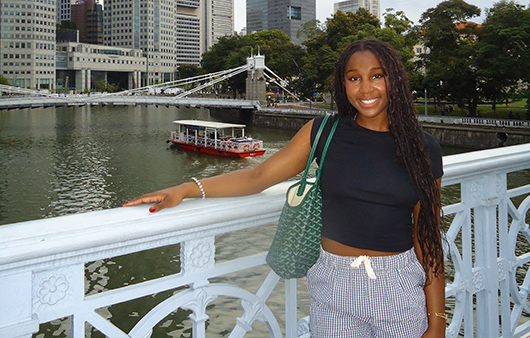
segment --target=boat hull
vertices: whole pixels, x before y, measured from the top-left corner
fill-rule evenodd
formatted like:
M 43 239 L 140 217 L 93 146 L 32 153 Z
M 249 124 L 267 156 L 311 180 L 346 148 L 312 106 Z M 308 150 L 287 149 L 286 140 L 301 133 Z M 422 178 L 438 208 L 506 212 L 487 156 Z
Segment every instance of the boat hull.
M 177 141 L 173 139 L 169 141 L 176 146 L 185 150 L 191 151 L 213 155 L 227 157 L 232 157 L 241 158 L 262 156 L 265 152 L 264 148 L 255 150 L 253 149 L 246 151 L 231 151 L 206 147 L 205 146 L 189 144 Z

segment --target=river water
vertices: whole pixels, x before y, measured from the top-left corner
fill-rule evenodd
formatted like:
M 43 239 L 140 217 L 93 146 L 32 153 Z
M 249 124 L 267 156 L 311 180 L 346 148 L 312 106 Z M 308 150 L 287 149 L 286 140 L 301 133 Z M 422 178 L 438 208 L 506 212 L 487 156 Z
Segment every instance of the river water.
M 190 180 L 192 176 L 201 178 L 256 165 L 268 158 L 286 144 L 296 131 L 251 127 L 246 128 L 246 134 L 264 141 L 267 151 L 263 157 L 240 159 L 223 158 L 182 151 L 169 146 L 166 142 L 173 127 L 172 121 L 178 119 L 210 119 L 209 110 L 149 106 L 127 107 L 93 107 L 85 106 L 22 110 L 0 111 L 0 225 L 76 213 L 119 207 L 121 203 L 141 194 Z M 86 295 L 165 275 L 179 265 L 179 248 L 169 247 L 145 253 L 97 261 L 86 265 Z M 170 294 L 166 293 L 101 310 L 101 314 L 127 331 L 150 309 Z M 219 259 L 239 253 L 244 249 L 256 250 L 254 240 L 248 240 L 248 236 L 263 236 L 270 241 L 274 227 L 264 227 L 249 233 L 241 233 L 216 239 Z M 163 322 L 152 337 L 172 337 L 189 336 L 186 313 L 180 311 Z M 42 325 L 37 337 L 70 337 L 69 320 L 65 319 Z M 214 311 L 209 329 L 215 336 L 224 336 L 238 315 L 232 314 L 225 320 L 221 314 L 226 311 L 226 305 L 223 310 Z M 250 289 L 259 285 L 261 277 L 257 279 L 250 276 L 243 286 Z M 87 328 L 87 336 L 99 337 L 103 336 Z M 230 308 L 235 305 L 227 300 L 220 300 Z M 264 334 L 265 327 L 257 330 L 257 337 Z M 218 308 L 223 309 L 223 304 L 216 304 Z M 268 248 L 265 241 L 263 249 Z
M 190 180 L 192 176 L 201 178 L 256 165 L 268 158 L 284 146 L 296 131 L 256 127 L 248 127 L 246 133 L 264 141 L 266 152 L 262 157 L 242 159 L 224 158 L 185 152 L 169 146 L 166 142 L 173 127 L 172 121 L 178 119 L 211 119 L 208 110 L 167 107 L 140 106 L 136 107 L 96 107 L 84 106 L 0 111 L 0 225 L 24 221 L 119 207 L 122 202 L 141 194 Z M 163 275 L 178 265 L 178 247 L 157 249 L 140 257 L 133 255 L 94 262 L 86 265 L 86 293 L 91 294 Z M 265 238 L 262 249 L 266 249 L 274 231 L 272 226 L 232 235 L 237 237 L 216 239 L 219 258 L 229 257 L 244 250 L 256 250 L 255 246 Z M 170 293 L 155 296 L 101 310 L 101 314 L 127 331 L 150 309 Z M 238 311 L 232 301 L 221 301 L 217 310 L 213 309 L 209 331 L 212 337 L 227 336 L 238 314 L 233 313 L 224 320 L 222 315 L 228 311 Z M 189 322 L 184 319 L 188 314 L 180 310 L 171 318 L 167 318 L 155 331 L 154 337 L 190 337 Z M 38 338 L 59 337 L 70 337 L 69 320 L 65 319 L 41 326 L 41 331 L 33 336 Z M 255 278 L 259 273 L 242 278 L 250 289 L 255 288 L 262 278 Z M 250 337 L 264 337 L 265 326 L 256 329 Z M 464 150 L 444 148 L 444 154 L 460 152 Z M 87 327 L 87 336 L 103 337 Z M 304 309 L 306 299 L 301 298 L 301 315 L 307 315 Z M 284 296 L 279 292 L 279 301 Z M 138 264 L 140 258 L 144 263 Z

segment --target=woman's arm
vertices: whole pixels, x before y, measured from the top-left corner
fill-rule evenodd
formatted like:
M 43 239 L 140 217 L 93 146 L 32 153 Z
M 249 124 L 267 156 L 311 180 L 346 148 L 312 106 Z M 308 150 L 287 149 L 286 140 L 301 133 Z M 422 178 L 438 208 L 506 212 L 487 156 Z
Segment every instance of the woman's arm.
M 445 314 L 445 275 L 444 273 L 434 276 L 430 270 L 426 271 L 428 275 L 429 284 L 424 287 L 428 317 L 428 329 L 425 333 L 422 338 L 444 338 L 445 336 L 446 325 Z M 415 251 L 418 258 L 422 263 L 422 254 L 420 244 L 417 239 L 418 220 L 420 205 L 419 202 L 415 207 L 413 212 L 415 233 L 414 240 Z M 437 179 L 437 183 L 440 188 L 441 185 L 441 179 Z
M 257 193 L 271 186 L 286 180 L 301 172 L 305 168 L 311 149 L 310 134 L 313 121 L 309 121 L 293 138 L 284 148 L 256 167 L 240 170 L 200 180 L 207 197 L 225 197 L 242 196 Z M 188 182 L 179 185 L 137 197 L 131 201 L 121 205 L 126 206 L 131 206 L 146 203 L 156 203 L 149 212 L 155 212 L 178 205 L 184 198 L 201 198 L 202 194 L 197 184 L 193 182 Z

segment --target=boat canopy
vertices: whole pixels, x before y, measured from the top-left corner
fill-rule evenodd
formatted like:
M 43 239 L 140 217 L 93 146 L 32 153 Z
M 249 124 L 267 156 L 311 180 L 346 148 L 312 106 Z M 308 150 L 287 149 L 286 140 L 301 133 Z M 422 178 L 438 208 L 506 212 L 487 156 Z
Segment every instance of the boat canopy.
M 217 122 L 208 121 L 194 120 L 176 120 L 172 122 L 179 125 L 189 126 L 193 126 L 200 127 L 217 129 L 234 128 L 244 128 L 247 126 L 243 124 L 236 124 Z

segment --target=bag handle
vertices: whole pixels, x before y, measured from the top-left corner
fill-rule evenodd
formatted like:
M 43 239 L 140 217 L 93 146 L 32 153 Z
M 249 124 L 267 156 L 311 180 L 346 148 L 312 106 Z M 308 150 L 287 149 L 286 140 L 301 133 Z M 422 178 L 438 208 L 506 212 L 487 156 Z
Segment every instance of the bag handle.
M 320 137 L 327 121 L 331 115 L 330 114 L 326 114 L 318 130 L 312 146 L 312 148 L 304 172 L 303 176 L 300 181 L 300 185 L 297 191 L 297 195 L 300 196 L 302 195 L 305 189 L 306 182 L 309 169 L 314 157 L 314 154 L 316 151 Z M 317 168 L 316 177 L 317 181 L 320 177 L 320 173 L 323 162 L 333 135 L 338 124 L 340 117 L 339 117 L 333 126 L 328 136 L 322 155 L 319 167 Z
M 322 123 L 321 123 L 314 140 L 310 154 L 304 172 L 302 180 L 306 180 L 309 170 L 311 162 L 312 163 L 314 156 L 314 152 L 315 154 L 318 144 L 319 140 L 324 128 L 327 121 L 331 115 L 330 114 L 326 114 L 323 119 Z
M 331 142 L 333 136 L 338 124 L 340 118 L 339 116 L 333 125 L 331 130 L 329 134 L 325 145 L 322 153 L 319 167 L 317 169 L 317 175 L 319 176 L 321 170 L 324 163 L 324 159 L 325 159 L 328 148 Z

